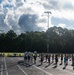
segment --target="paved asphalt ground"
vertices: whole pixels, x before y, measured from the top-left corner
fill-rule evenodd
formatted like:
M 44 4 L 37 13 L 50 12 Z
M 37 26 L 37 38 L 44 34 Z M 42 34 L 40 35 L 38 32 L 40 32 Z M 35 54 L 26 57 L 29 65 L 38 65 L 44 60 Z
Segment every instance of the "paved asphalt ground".
M 31 66 L 30 64 L 30 66 L 26 66 L 26 65 L 22 63 L 23 59 L 23 57 L 0 57 L 0 75 L 74 75 L 74 70 L 73 70 L 71 65 L 71 61 L 69 61 L 69 64 L 65 70 L 62 69 L 64 65 L 60 66 L 59 63 L 57 68 L 53 68 L 54 65 L 52 64 L 49 66 L 45 68 L 45 65 L 46 67 L 48 63 L 42 63 L 44 64 L 40 66 L 39 63 L 40 65 L 39 59 L 37 59 L 37 64 Z M 21 64 L 18 64 L 19 61 L 21 61 Z

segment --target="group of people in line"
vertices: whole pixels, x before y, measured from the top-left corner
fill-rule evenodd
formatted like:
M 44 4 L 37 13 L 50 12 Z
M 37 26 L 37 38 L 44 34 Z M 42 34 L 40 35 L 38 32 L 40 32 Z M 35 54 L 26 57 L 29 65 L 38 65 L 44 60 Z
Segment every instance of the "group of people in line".
M 63 65 L 64 64 L 63 70 L 64 68 L 65 70 L 68 64 L 68 61 L 71 61 L 72 63 L 71 67 L 72 65 L 73 67 L 73 71 L 74 69 L 74 55 L 72 54 L 59 54 L 61 55 L 57 54 L 51 54 L 47 53 L 45 54 L 43 53 L 39 54 L 39 57 L 38 55 L 37 57 L 37 52 L 35 51 L 34 53 L 30 52 L 25 52 L 24 55 L 24 61 L 27 62 L 31 62 L 35 64 L 36 64 L 37 60 L 37 58 L 38 56 L 38 58 L 40 62 L 40 63 L 42 66 L 44 62 L 47 62 L 49 67 L 50 64 L 54 64 L 55 66 L 54 67 L 55 69 L 58 65 L 58 63 L 60 59 L 60 64 L 59 65 Z
M 24 54 L 24 58 L 25 62 L 29 62 L 36 64 L 37 52 L 35 51 L 34 53 L 30 52 L 25 52 Z M 33 62 L 33 61 L 34 61 L 35 62 Z

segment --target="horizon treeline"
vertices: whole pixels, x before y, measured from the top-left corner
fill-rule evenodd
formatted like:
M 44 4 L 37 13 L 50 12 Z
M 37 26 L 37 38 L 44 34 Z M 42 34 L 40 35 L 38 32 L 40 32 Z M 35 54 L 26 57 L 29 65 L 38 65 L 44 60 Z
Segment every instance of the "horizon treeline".
M 37 51 L 39 53 L 43 53 L 41 52 L 46 53 L 47 53 L 47 41 L 49 44 L 49 53 L 74 53 L 74 30 L 69 30 L 65 28 L 63 29 L 64 28 L 54 26 L 54 27 L 49 28 L 46 32 L 42 31 L 42 32 L 37 31 L 33 31 L 24 33 L 22 33 L 19 35 L 18 35 L 12 30 L 11 30 L 6 33 L 0 33 L 0 52 L 23 52 L 28 51 L 32 52 Z

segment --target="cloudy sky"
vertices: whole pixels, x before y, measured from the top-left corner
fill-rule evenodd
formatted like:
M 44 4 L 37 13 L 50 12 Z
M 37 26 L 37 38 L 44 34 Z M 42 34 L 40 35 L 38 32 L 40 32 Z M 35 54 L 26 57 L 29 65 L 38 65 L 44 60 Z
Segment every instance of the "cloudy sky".
M 47 30 L 47 26 L 48 18 L 47 14 L 43 12 L 50 11 L 53 13 L 51 15 L 50 13 L 49 22 L 49 27 L 51 27 L 55 26 L 59 27 L 59 26 L 63 28 L 74 29 L 74 1 L 72 0 L 0 0 L 0 30 L 4 30 L 4 32 L 6 32 L 10 30 L 11 29 L 15 31 L 16 33 L 20 34 L 21 32 L 30 31 L 45 31 Z

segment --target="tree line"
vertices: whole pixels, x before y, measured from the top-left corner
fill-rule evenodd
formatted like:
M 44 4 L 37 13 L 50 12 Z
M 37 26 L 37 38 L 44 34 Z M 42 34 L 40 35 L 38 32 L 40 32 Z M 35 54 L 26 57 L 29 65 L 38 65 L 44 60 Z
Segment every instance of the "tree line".
M 74 30 L 69 30 L 65 28 L 64 29 L 60 27 L 55 27 L 56 26 L 49 28 L 45 33 L 44 31 L 40 32 L 36 31 L 32 32 L 34 31 L 23 33 L 22 33 L 19 35 L 18 35 L 12 30 L 11 30 L 6 33 L 0 33 L 0 52 L 22 52 L 29 51 L 33 52 L 36 51 L 40 53 L 42 52 L 46 53 L 47 51 L 47 41 L 49 44 L 49 53 L 74 53 Z

